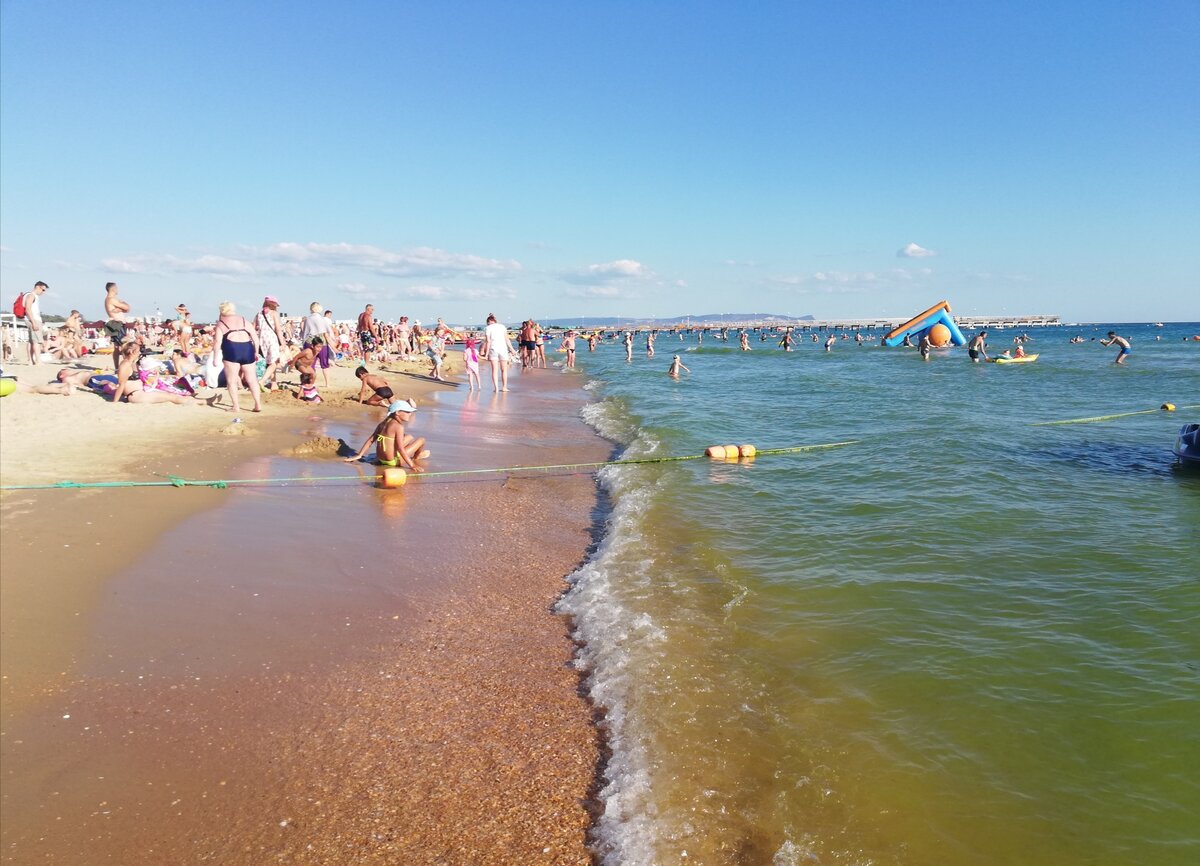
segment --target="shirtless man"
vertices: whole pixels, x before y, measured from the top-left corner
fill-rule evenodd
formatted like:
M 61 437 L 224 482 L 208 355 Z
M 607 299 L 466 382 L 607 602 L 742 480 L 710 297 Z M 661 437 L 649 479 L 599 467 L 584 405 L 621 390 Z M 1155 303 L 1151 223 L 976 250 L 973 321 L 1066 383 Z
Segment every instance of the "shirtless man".
M 536 336 L 533 320 L 524 320 L 518 334 L 518 347 L 523 370 L 534 366 L 536 362 Z
M 623 339 L 627 362 L 632 362 L 633 344 L 633 334 L 629 331 L 625 331 Z
M 362 346 L 364 358 L 368 357 L 370 353 L 374 351 L 378 340 L 378 327 L 373 318 L 374 305 L 367 304 L 363 312 L 359 314 L 357 324 L 358 336 Z
M 356 369 L 355 374 L 361 381 L 361 386 L 358 401 L 367 405 L 377 406 L 386 405 L 392 402 L 394 398 L 394 394 L 388 382 L 380 376 L 370 373 L 365 366 L 361 366 Z M 372 395 L 364 400 L 368 390 L 374 391 Z
M 1116 334 L 1114 331 L 1107 332 L 1107 339 L 1102 339 L 1098 342 L 1102 345 L 1107 346 L 1117 344 L 1120 348 L 1115 360 L 1115 364 L 1123 365 L 1127 356 L 1131 353 L 1131 344 L 1129 340 Z
M 415 461 L 428 456 L 428 452 L 423 450 L 425 438 L 414 438 L 404 432 L 404 425 L 417 409 L 410 400 L 396 400 L 387 406 L 387 415 L 366 439 L 358 451 L 352 456 L 345 458 L 346 462 L 355 462 L 363 458 L 374 442 L 378 466 L 401 466 L 416 473 L 424 470 Z
M 679 355 L 675 354 L 671 365 L 668 371 L 668 375 L 672 378 L 679 379 L 681 369 L 690 373 L 690 369 L 683 365 Z
M 113 344 L 113 353 L 114 367 L 118 367 L 120 362 L 120 349 L 125 340 L 127 315 L 130 310 L 130 305 L 119 297 L 119 288 L 116 282 L 107 282 L 106 287 L 106 295 L 104 303 L 105 314 L 108 318 L 105 328 Z
M 974 363 L 978 363 L 982 357 L 983 362 L 989 360 L 985 350 L 985 342 L 988 332 L 985 329 L 974 336 L 968 344 L 968 353 L 970 358 Z

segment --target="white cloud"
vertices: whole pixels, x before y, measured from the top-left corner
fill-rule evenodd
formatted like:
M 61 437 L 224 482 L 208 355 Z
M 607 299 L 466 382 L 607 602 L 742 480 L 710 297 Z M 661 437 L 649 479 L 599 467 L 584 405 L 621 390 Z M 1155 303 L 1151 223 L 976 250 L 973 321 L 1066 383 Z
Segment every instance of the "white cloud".
M 865 291 L 870 288 L 884 289 L 901 283 L 906 284 L 923 281 L 934 274 L 931 268 L 893 268 L 882 271 L 872 271 L 854 272 L 825 270 L 802 275 L 780 275 L 769 278 L 771 283 L 791 287 L 800 293 L 832 293 Z
M 192 258 L 183 258 L 168 254 L 141 254 L 129 257 L 104 259 L 101 264 L 107 271 L 119 273 L 176 273 L 209 275 L 217 278 L 244 279 L 263 277 L 327 276 L 342 271 L 364 271 L 386 276 L 443 277 L 469 276 L 479 279 L 493 279 L 509 277 L 521 272 L 522 267 L 518 261 L 494 259 L 471 254 L 452 253 L 432 247 L 420 247 L 398 252 L 371 245 L 340 243 L 333 244 L 282 242 L 262 247 L 242 246 L 237 257 L 212 254 L 205 254 Z
M 562 274 L 562 280 L 579 285 L 593 286 L 633 280 L 654 280 L 655 274 L 640 262 L 629 259 L 621 259 L 606 263 L 592 265 Z
M 901 258 L 921 258 L 932 257 L 938 255 L 935 251 L 924 248 L 915 243 L 910 242 L 898 251 L 896 255 Z
M 567 297 L 597 299 L 624 299 L 637 297 L 637 295 L 620 286 L 609 285 L 570 288 L 565 293 Z
M 469 287 L 447 287 L 432 285 L 378 288 L 359 283 L 344 283 L 337 286 L 338 291 L 352 298 L 367 301 L 417 300 L 452 301 L 474 301 L 498 299 L 512 299 L 516 297 L 515 289 L 505 286 Z

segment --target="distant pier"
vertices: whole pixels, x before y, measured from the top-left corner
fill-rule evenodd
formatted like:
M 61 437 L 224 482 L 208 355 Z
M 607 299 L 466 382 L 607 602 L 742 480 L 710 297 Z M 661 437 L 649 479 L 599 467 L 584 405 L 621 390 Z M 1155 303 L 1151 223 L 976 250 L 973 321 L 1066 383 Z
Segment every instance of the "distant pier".
M 593 329 L 612 331 L 632 330 L 637 331 L 650 329 L 667 331 L 688 330 L 710 330 L 727 328 L 732 330 L 768 328 L 778 329 L 788 327 L 803 330 L 888 331 L 908 321 L 910 317 L 845 318 L 827 319 L 791 319 L 784 317 L 774 317 L 750 319 L 715 317 L 686 321 L 627 320 L 616 324 L 611 323 L 591 325 Z M 1058 327 L 1062 325 L 1059 315 L 1023 315 L 1019 316 L 955 316 L 955 320 L 962 330 L 992 329 L 996 330 Z M 586 317 L 577 327 L 588 329 Z M 555 328 L 560 329 L 566 326 L 555 324 Z

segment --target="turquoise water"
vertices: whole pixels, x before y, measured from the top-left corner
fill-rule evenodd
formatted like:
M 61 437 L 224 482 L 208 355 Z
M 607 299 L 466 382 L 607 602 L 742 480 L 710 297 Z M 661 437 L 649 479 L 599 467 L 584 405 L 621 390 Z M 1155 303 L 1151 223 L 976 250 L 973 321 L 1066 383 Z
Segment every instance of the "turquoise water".
M 592 560 L 577 572 L 561 608 L 576 617 L 583 666 L 612 748 L 593 843 L 610 864 L 1192 864 L 1200 859 L 1200 476 L 1178 469 L 1169 450 L 1179 426 L 1200 411 L 1158 412 L 1087 424 L 1034 427 L 1037 422 L 1200 403 L 1200 343 L 1184 342 L 1200 325 L 1119 325 L 1135 344 L 1128 367 L 1115 367 L 1113 349 L 1067 343 L 1069 335 L 1102 336 L 1109 326 L 1034 330 L 1032 365 L 972 365 L 962 349 L 939 352 L 923 364 L 914 352 L 839 342 L 830 354 L 806 340 L 790 355 L 752 339 L 753 351 L 662 336 L 653 360 L 608 343 L 579 357 L 597 401 L 585 411 L 589 421 L 635 456 L 698 453 L 707 445 L 748 442 L 762 448 L 856 440 L 850 447 L 729 464 L 704 461 L 606 469 L 601 475 L 613 502 L 606 536 Z M 676 382 L 663 375 L 675 350 L 692 372 Z M 1015 332 L 993 332 L 994 350 Z

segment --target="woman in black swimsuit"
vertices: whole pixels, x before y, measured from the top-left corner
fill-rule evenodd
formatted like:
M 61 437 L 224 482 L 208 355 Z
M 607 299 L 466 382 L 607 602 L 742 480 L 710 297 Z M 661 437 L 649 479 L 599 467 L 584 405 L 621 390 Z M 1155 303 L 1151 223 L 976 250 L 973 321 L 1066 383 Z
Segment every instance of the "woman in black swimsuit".
M 251 392 L 254 403 L 253 412 L 261 412 L 261 399 L 256 370 L 258 336 L 252 323 L 237 315 L 235 305 L 227 300 L 219 305 L 220 316 L 215 327 L 213 350 L 217 360 L 223 363 L 227 387 L 235 416 L 240 413 L 239 396 L 239 378 L 243 380 Z

